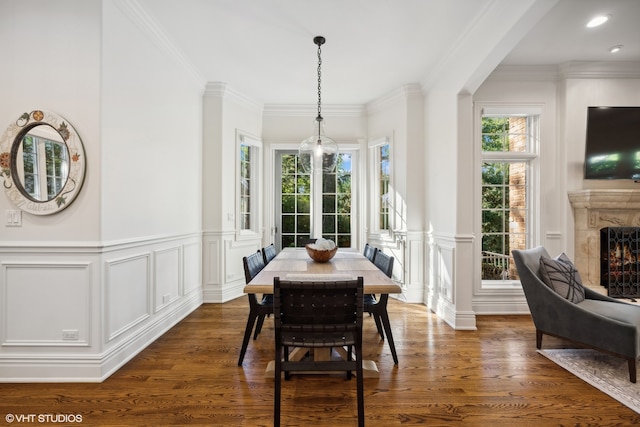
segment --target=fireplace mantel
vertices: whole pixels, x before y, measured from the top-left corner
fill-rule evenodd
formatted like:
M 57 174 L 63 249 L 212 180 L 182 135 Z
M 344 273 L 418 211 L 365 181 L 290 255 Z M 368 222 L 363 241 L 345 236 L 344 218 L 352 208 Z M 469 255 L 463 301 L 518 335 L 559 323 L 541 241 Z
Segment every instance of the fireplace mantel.
M 600 286 L 600 230 L 605 227 L 624 227 L 629 226 L 640 227 L 640 190 L 606 189 L 588 189 L 569 192 L 568 196 L 574 212 L 575 250 L 575 263 L 585 285 L 596 288 Z

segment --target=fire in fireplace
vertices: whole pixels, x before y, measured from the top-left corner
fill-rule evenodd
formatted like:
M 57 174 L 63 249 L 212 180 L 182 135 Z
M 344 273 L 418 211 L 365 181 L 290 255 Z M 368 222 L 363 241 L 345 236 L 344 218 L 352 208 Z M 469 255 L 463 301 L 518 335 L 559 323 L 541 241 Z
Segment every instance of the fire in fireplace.
M 640 245 L 640 227 L 607 227 L 600 230 L 601 261 L 600 278 L 601 285 L 606 288 L 609 296 L 614 297 L 635 298 L 640 296 L 640 263 L 639 259 Z

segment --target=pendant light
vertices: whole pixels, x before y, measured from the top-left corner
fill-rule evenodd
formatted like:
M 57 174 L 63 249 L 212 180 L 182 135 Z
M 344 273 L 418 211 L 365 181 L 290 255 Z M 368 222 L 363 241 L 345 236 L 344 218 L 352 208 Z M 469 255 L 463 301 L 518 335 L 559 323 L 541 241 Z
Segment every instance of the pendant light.
M 318 66 L 317 70 L 318 76 L 318 114 L 315 120 L 314 133 L 300 144 L 298 156 L 303 170 L 309 173 L 313 171 L 321 171 L 327 173 L 333 172 L 336 167 L 338 156 L 338 147 L 336 142 L 324 134 L 324 124 L 321 112 L 321 47 L 325 42 L 325 38 L 321 36 L 316 36 L 313 40 L 318 47 L 317 53 L 318 59 Z

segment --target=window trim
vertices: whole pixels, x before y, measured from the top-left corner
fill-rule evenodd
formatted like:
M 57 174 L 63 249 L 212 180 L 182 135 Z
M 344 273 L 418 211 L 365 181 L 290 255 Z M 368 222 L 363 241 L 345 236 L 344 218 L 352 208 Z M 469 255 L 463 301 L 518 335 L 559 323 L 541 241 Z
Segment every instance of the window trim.
M 540 204 L 540 147 L 541 127 L 544 115 L 543 114 L 543 104 L 476 103 L 474 111 L 475 122 L 474 131 L 474 144 L 476 175 L 474 205 L 477 210 L 474 228 L 478 237 L 475 243 L 475 253 L 480 254 L 482 250 L 482 163 L 489 161 L 495 162 L 497 161 L 511 163 L 520 162 L 529 163 L 527 208 L 530 213 L 531 217 L 527 226 L 527 240 L 529 248 L 538 245 L 541 216 L 539 208 Z M 538 117 L 529 149 L 525 152 L 482 152 L 482 118 L 486 116 Z M 478 256 L 475 271 L 476 283 L 475 290 L 476 294 L 489 293 L 522 292 L 520 280 L 482 280 L 481 263 L 481 257 Z
M 260 138 L 247 132 L 240 130 L 236 130 L 236 143 L 235 147 L 236 157 L 236 179 L 235 198 L 236 202 L 235 211 L 235 218 L 236 240 L 246 240 L 260 238 L 261 232 L 261 217 L 262 195 L 260 184 L 259 186 L 262 161 L 262 142 Z M 250 208 L 249 212 L 251 217 L 249 229 L 242 229 L 242 214 L 241 210 L 242 186 L 241 182 L 242 178 L 242 165 L 241 146 L 249 146 L 251 154 L 251 175 L 257 179 L 251 179 L 250 186 Z
M 370 235 L 377 235 L 381 237 L 390 237 L 395 227 L 395 222 L 396 218 L 391 208 L 389 212 L 388 225 L 389 229 L 380 229 L 380 217 L 381 213 L 380 206 L 378 202 L 378 196 L 380 193 L 380 176 L 378 166 L 380 162 L 379 147 L 385 145 L 389 145 L 389 188 L 392 189 L 394 180 L 394 164 L 393 145 L 390 138 L 386 136 L 370 140 L 367 145 L 369 162 L 369 180 L 370 184 L 368 190 L 370 211 L 369 224 L 369 229 L 368 231 Z

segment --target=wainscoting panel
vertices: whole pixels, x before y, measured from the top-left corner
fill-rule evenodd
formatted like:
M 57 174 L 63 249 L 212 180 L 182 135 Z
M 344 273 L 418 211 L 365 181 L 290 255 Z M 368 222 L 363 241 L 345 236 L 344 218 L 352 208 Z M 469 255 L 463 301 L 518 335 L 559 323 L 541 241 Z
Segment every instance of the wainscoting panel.
M 143 321 L 150 316 L 150 300 L 151 288 L 150 271 L 151 253 L 146 253 L 117 260 L 107 261 L 106 272 L 106 309 L 107 313 L 106 334 L 108 341 L 112 340 Z
M 185 295 L 197 290 L 201 290 L 202 284 L 201 278 L 202 276 L 201 270 L 202 248 L 200 241 L 193 243 L 186 243 L 183 247 L 183 288 L 182 295 Z
M 169 249 L 161 250 L 155 252 L 154 272 L 154 280 L 155 284 L 154 291 L 154 307 L 156 313 L 166 306 L 179 297 L 181 287 L 181 277 L 180 270 L 181 252 L 180 248 L 175 247 Z
M 89 345 L 90 327 L 90 319 L 89 308 L 91 300 L 90 284 L 91 280 L 90 263 L 46 262 L 3 262 L 1 266 L 2 270 L 1 292 L 2 314 L 2 346 L 85 346 Z M 38 322 L 34 319 L 46 319 L 46 322 Z
M 154 236 L 134 241 L 98 242 L 79 244 L 64 242 L 41 244 L 0 245 L 0 382 L 101 382 L 203 303 L 201 233 L 197 232 L 182 235 Z

